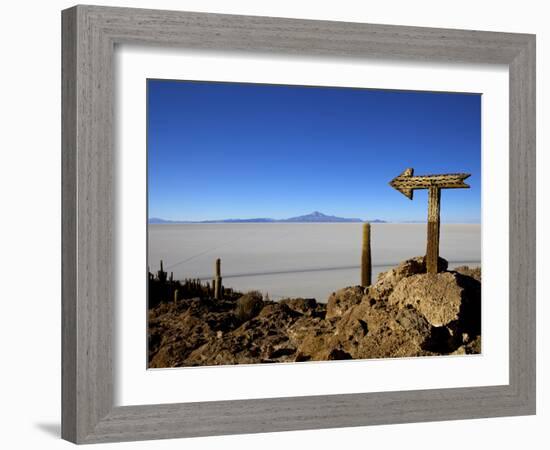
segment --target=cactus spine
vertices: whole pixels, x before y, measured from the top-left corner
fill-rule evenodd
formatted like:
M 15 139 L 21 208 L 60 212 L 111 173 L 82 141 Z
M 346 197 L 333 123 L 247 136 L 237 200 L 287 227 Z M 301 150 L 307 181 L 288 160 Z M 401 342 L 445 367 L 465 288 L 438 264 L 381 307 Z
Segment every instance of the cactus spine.
M 372 270 L 371 261 L 371 245 L 370 240 L 371 228 L 370 223 L 364 223 L 363 226 L 362 244 L 361 263 L 361 284 L 364 288 L 371 285 L 371 274 Z
M 215 264 L 215 277 L 213 281 L 214 289 L 214 298 L 217 300 L 221 299 L 222 295 L 222 287 L 221 266 L 221 259 L 217 257 Z

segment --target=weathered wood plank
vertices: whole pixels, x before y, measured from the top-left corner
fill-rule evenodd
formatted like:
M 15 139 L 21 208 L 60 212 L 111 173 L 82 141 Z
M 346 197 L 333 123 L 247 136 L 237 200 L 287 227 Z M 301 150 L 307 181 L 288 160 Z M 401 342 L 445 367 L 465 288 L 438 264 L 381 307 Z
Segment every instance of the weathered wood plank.
M 429 189 L 428 217 L 428 229 L 427 240 L 426 263 L 428 273 L 436 274 L 438 270 L 440 226 L 440 207 L 441 189 L 456 188 L 470 188 L 464 181 L 471 174 L 463 173 L 439 174 L 417 176 L 413 176 L 414 172 L 414 168 L 407 168 L 403 173 L 391 180 L 389 184 L 408 198 L 413 200 L 413 193 L 415 189 Z
M 430 187 L 428 197 L 428 227 L 427 240 L 426 265 L 427 273 L 434 274 L 438 273 L 439 244 L 440 232 L 440 203 L 441 189 L 437 187 Z
M 470 174 L 464 173 L 456 173 L 432 175 L 413 176 L 414 169 L 408 168 L 400 175 L 390 181 L 390 185 L 410 199 L 413 199 L 413 190 L 418 189 L 427 189 L 433 187 L 443 188 L 447 189 L 452 188 L 469 188 L 469 186 L 463 181 L 470 176 Z

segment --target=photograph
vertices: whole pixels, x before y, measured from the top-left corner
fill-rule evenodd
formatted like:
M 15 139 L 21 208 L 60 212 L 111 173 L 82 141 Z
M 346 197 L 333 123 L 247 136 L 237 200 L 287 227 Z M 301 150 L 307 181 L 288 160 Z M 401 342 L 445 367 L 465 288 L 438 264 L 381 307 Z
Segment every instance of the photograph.
M 2 203 L 3 344 L 1 448 L 7 449 L 68 450 L 70 445 L 91 445 L 90 450 L 289 450 L 294 449 L 337 450 L 343 446 L 405 450 L 535 450 L 548 448 L 550 416 L 550 334 L 544 325 L 550 321 L 550 267 L 545 258 L 550 249 L 544 230 L 550 228 L 550 125 L 550 29 L 546 2 L 457 2 L 448 6 L 436 1 L 342 2 L 219 0 L 105 0 L 96 4 L 35 0 L 3 3 L 3 120 Z
M 324 361 L 449 356 L 473 357 L 482 353 L 481 326 L 481 127 L 482 97 L 481 93 L 389 90 L 348 87 L 287 85 L 191 80 L 147 79 L 147 268 L 147 369 L 270 363 L 303 363 Z

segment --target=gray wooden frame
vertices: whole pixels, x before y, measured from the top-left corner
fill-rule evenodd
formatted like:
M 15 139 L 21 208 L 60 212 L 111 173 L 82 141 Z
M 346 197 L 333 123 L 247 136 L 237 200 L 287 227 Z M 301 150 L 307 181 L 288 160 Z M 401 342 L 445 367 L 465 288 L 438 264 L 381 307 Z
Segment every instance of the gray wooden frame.
M 86 443 L 357 426 L 365 425 L 535 414 L 535 39 L 534 35 L 226 15 L 88 6 L 76 6 L 62 12 L 62 176 L 63 238 L 62 255 L 62 438 L 78 443 Z M 113 322 L 113 151 L 113 51 L 117 43 L 134 43 L 202 49 L 230 50 L 359 58 L 374 57 L 398 59 L 495 64 L 505 64 L 509 67 L 510 95 L 510 278 L 509 283 L 510 301 L 510 377 L 508 385 L 497 386 L 247 400 L 114 407 L 112 356 Z

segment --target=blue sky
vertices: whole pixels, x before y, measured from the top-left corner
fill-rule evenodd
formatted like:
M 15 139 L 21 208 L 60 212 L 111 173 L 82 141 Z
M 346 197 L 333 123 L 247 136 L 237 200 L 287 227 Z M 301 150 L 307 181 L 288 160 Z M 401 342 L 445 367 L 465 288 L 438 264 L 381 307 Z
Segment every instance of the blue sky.
M 176 220 L 206 220 L 261 217 L 286 218 L 318 211 L 331 215 L 395 221 L 426 220 L 427 202 L 426 191 L 415 191 L 414 200 L 409 200 L 387 184 L 407 167 L 414 167 L 415 175 L 455 172 L 471 172 L 470 189 L 443 190 L 441 205 L 442 222 L 480 222 L 481 188 L 481 95 L 337 88 L 154 80 L 148 80 L 148 216 Z

